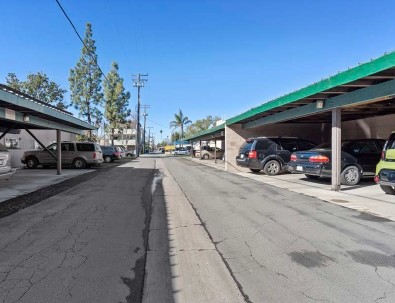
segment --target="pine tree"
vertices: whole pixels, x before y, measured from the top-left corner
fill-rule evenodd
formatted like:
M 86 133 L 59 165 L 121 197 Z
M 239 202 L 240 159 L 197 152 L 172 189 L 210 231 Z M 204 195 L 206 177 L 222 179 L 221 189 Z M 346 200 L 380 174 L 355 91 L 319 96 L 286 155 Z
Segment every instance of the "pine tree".
M 19 91 L 27 94 L 39 100 L 53 105 L 62 110 L 66 109 L 69 106 L 63 102 L 64 95 L 67 91 L 63 89 L 55 82 L 50 80 L 46 74 L 42 72 L 37 72 L 36 74 L 32 73 L 28 73 L 26 81 L 20 81 L 17 77 L 15 73 L 8 73 L 6 80 L 7 85 Z
M 119 68 L 117 63 L 113 62 L 111 71 L 108 73 L 107 78 L 108 81 L 104 82 L 104 88 L 105 110 L 104 114 L 109 124 L 109 128 L 111 129 L 112 139 L 112 145 L 114 145 L 114 129 L 119 127 L 120 124 L 125 123 L 127 118 L 130 114 L 130 109 L 127 109 L 129 102 L 130 96 L 130 92 L 125 92 L 124 83 L 118 72 Z
M 92 31 L 91 24 L 87 23 L 83 46 L 82 50 L 82 54 L 76 65 L 75 69 L 71 69 L 69 78 L 72 104 L 79 112 L 79 116 L 86 120 L 89 123 L 100 124 L 102 117 L 102 113 L 99 107 L 103 101 L 103 97 L 101 83 L 101 78 L 102 74 L 100 69 L 97 64 L 97 58 L 95 42 L 92 38 Z M 90 139 L 92 139 L 92 134 L 90 130 L 89 135 Z

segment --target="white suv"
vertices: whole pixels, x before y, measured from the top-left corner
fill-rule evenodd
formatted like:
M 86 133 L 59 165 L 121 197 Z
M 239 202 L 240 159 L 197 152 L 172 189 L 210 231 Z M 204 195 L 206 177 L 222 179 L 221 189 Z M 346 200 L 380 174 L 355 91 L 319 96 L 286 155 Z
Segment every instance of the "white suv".
M 101 165 L 103 161 L 103 155 L 100 147 L 97 143 L 89 142 L 61 142 L 61 157 L 63 165 L 72 165 L 72 167 L 79 169 L 96 165 Z M 47 150 L 39 149 L 41 150 L 33 150 L 24 152 L 21 162 L 29 168 L 35 168 L 39 165 L 46 166 L 54 166 L 57 162 L 50 152 L 56 157 L 57 143 L 53 143 L 47 147 Z

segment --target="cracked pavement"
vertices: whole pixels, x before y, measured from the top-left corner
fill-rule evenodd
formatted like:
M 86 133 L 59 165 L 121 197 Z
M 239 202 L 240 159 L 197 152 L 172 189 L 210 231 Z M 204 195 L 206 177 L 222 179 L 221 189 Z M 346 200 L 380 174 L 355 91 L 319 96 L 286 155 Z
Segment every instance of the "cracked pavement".
M 165 161 L 171 175 L 187 198 L 199 217 L 207 232 L 247 302 L 370 302 L 395 302 L 395 222 L 379 220 L 372 216 L 348 209 L 310 197 L 302 195 L 203 165 L 192 164 L 186 159 L 169 159 Z
M 319 200 L 194 163 L 182 158 L 144 158 L 108 171 L 0 220 L 0 303 L 19 302 L 127 302 L 161 303 L 228 302 L 395 302 L 395 222 L 380 221 L 368 215 Z
M 0 303 L 24 302 L 28 303 L 41 302 L 136 302 L 141 299 L 143 283 L 143 274 L 136 264 L 145 258 L 145 245 L 143 235 L 146 228 L 146 213 L 150 203 L 150 195 L 145 194 L 150 191 L 153 175 L 153 163 L 148 163 L 148 167 L 138 168 L 139 164 L 131 162 L 101 174 L 12 215 L 0 219 Z M 132 285 L 124 281 L 133 281 Z

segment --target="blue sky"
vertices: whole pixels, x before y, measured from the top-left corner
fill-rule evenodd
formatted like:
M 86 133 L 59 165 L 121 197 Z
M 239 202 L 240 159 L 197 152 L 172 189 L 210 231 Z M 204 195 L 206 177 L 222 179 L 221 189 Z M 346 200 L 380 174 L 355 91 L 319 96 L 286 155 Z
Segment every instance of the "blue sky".
M 113 61 L 117 61 L 127 90 L 131 92 L 130 108 L 134 110 L 137 103 L 137 91 L 132 85 L 132 74 L 149 73 L 147 85 L 142 89 L 141 104 L 149 104 L 147 126 L 152 126 L 157 139 L 161 140 L 159 131 L 163 130 L 162 139 L 170 134 L 169 123 L 179 109 L 193 121 L 210 115 L 229 118 L 285 94 L 382 55 L 395 49 L 395 22 L 393 17 L 395 2 L 388 0 L 375 1 L 369 0 L 330 1 L 298 0 L 279 1 L 253 0 L 106 0 L 59 0 L 80 33 L 84 37 L 86 22 L 91 22 L 96 43 L 99 65 L 107 75 Z M 28 73 L 45 72 L 50 78 L 69 91 L 68 77 L 70 68 L 74 67 L 81 54 L 81 43 L 54 0 L 26 0 L 10 1 L 2 0 L 2 19 L 0 23 L 0 83 L 5 83 L 6 74 L 13 71 L 22 80 Z

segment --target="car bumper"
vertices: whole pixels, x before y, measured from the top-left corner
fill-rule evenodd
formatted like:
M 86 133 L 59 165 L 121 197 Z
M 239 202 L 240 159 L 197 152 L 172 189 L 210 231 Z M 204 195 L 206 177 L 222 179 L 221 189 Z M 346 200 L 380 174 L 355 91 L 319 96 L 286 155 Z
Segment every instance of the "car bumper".
M 292 173 L 296 173 L 303 174 L 318 176 L 323 177 L 330 177 L 331 175 L 331 171 L 326 169 L 325 168 L 322 164 L 299 163 L 295 162 L 289 162 L 287 166 L 287 170 Z
M 91 164 L 94 166 L 101 166 L 104 161 L 103 159 L 98 159 L 94 161 L 95 162 Z
M 381 169 L 378 175 L 379 179 L 378 182 L 380 185 L 395 186 L 395 170 L 389 169 Z
M 256 160 L 257 159 L 252 159 L 246 158 L 242 159 L 238 157 L 236 159 L 236 164 L 239 166 L 248 168 L 253 169 L 262 169 L 261 163 Z

